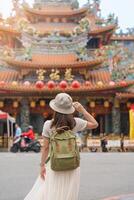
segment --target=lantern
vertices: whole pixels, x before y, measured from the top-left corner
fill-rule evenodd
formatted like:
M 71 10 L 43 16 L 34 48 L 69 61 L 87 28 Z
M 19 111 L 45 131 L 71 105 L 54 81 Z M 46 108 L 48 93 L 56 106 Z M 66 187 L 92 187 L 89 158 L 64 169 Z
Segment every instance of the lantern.
M 107 101 L 104 101 L 104 107 L 107 108 L 109 107 L 109 101 L 105 100 Z
M 103 82 L 102 81 L 98 81 L 97 84 L 99 86 L 103 86 Z
M 18 108 L 19 104 L 18 101 L 14 101 L 13 104 L 13 108 Z
M 37 81 L 36 84 L 35 84 L 37 89 L 43 89 L 44 87 L 44 82 L 42 81 Z
M 90 81 L 86 81 L 85 84 L 85 86 L 90 87 L 92 85 Z
M 30 86 L 30 82 L 29 81 L 25 81 L 24 84 L 24 86 L 29 87 Z
M 117 99 L 115 99 L 114 103 L 114 107 L 117 108 L 121 107 L 120 106 L 119 100 Z
M 76 89 L 80 88 L 80 83 L 78 81 L 74 81 L 72 82 L 72 86 L 75 90 Z
M 130 108 L 131 106 L 131 102 L 127 102 L 127 108 Z
M 31 108 L 35 108 L 36 106 L 36 102 L 35 101 L 31 101 L 30 106 Z
M 45 107 L 46 103 L 44 100 L 40 100 L 40 105 L 41 107 Z
M 5 82 L 4 81 L 0 81 L 0 86 L 4 86 L 5 84 Z
M 49 114 L 48 112 L 44 112 L 43 115 L 46 119 L 47 118 Z
M 3 108 L 4 106 L 4 102 L 2 101 L 0 101 L 0 108 Z
M 55 85 L 55 82 L 53 81 L 49 81 L 47 84 L 48 88 L 50 89 L 54 89 Z
M 127 82 L 126 81 L 122 81 L 121 80 L 120 85 L 124 87 L 127 86 Z
M 62 80 L 64 81 L 61 81 L 59 85 L 61 89 L 66 89 L 68 85 L 66 81 Z
M 13 81 L 12 84 L 12 86 L 17 86 L 18 85 L 17 81 Z
M 90 104 L 90 106 L 91 108 L 95 108 L 95 101 L 91 101 Z
M 110 86 L 114 86 L 115 84 L 115 82 L 114 81 L 110 81 L 109 84 Z

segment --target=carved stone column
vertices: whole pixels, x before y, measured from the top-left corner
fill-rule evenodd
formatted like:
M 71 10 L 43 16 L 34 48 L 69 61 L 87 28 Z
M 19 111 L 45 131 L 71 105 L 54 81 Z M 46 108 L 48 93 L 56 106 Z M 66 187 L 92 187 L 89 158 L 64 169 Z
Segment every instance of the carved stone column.
M 121 122 L 120 107 L 119 103 L 116 99 L 114 102 L 114 104 L 112 110 L 112 127 L 113 133 L 118 134 L 120 134 L 121 128 Z
M 21 127 L 23 132 L 26 131 L 29 125 L 30 121 L 30 112 L 28 99 L 22 99 L 21 102 L 21 106 L 20 113 L 21 111 L 20 115 Z
M 108 134 L 109 132 L 109 115 L 107 114 L 105 114 L 105 133 Z

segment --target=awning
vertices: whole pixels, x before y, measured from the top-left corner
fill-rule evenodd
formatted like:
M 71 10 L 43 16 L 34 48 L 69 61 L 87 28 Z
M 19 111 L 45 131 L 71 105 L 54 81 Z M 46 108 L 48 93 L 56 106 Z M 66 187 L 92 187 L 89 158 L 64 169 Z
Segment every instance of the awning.
M 7 113 L 0 110 L 0 121 L 1 119 L 4 120 L 2 119 L 8 120 L 13 123 L 15 123 L 15 119 L 12 117 Z
M 4 112 L 0 111 L 0 119 L 7 119 L 8 118 L 8 114 Z
M 2 120 L 6 121 L 7 127 L 7 133 L 9 139 L 10 135 L 13 137 L 13 124 L 15 123 L 15 119 L 12 117 L 7 113 L 0 110 L 0 120 L 4 121 Z M 11 129 L 10 126 L 10 122 L 11 124 Z

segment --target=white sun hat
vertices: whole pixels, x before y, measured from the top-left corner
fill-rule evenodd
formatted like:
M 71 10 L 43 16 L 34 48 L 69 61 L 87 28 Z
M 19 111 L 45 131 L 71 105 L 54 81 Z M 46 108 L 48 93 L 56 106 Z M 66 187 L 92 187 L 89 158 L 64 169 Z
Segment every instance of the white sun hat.
M 71 97 L 71 96 L 66 93 L 60 93 L 56 95 L 55 99 L 51 100 L 49 104 L 49 105 L 54 111 L 64 114 L 70 114 L 74 113 L 75 109 L 73 106 L 73 101 Z

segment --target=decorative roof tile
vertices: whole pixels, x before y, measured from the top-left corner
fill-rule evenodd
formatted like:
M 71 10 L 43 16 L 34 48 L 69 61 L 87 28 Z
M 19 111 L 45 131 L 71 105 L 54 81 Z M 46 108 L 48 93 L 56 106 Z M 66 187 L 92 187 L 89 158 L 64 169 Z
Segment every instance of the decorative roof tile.
M 125 99 L 134 98 L 134 92 L 130 93 L 126 92 L 122 93 L 116 93 L 116 97 L 120 99 L 124 98 Z
M 19 72 L 15 71 L 11 71 L 7 70 L 9 71 L 0 71 L 0 81 L 3 81 L 7 83 L 11 83 L 13 81 L 18 81 L 19 79 Z
M 10 26 L 0 25 L 0 32 L 6 32 L 12 34 L 16 36 L 19 36 L 20 34 L 21 33 L 14 28 Z
M 111 38 L 111 40 L 116 41 L 133 41 L 134 39 L 134 35 L 113 35 Z
M 97 71 L 90 71 L 89 74 L 89 80 L 93 83 L 91 84 L 96 85 L 97 82 L 100 81 L 105 84 L 108 84 L 110 82 L 111 78 L 110 77 L 110 73 L 107 71 L 103 70 L 99 71 L 101 70 Z

